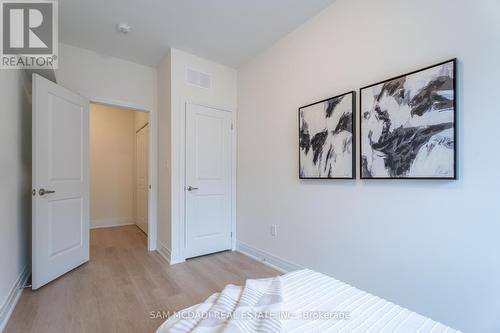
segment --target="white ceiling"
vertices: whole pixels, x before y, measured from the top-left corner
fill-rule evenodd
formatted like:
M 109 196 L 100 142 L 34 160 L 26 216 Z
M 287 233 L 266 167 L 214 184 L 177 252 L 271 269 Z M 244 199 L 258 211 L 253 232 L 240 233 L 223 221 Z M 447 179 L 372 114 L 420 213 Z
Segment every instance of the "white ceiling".
M 60 42 L 92 50 L 107 55 L 121 58 L 147 65 L 156 66 L 170 47 L 177 48 L 208 59 L 236 68 L 247 61 L 332 3 L 335 0 L 60 0 L 59 5 Z M 116 30 L 116 23 L 127 22 L 132 28 L 132 32 L 127 35 L 119 34 Z

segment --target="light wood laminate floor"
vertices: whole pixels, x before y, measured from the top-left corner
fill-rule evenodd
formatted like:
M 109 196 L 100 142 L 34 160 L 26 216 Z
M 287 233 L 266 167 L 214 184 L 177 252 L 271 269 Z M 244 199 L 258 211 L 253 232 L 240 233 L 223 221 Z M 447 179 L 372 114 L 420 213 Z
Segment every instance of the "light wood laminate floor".
M 91 231 L 91 261 L 36 291 L 25 290 L 22 295 L 6 328 L 5 333 L 56 333 L 101 332 L 105 333 L 118 332 L 154 332 L 163 320 L 150 318 L 151 311 L 176 311 L 201 302 L 211 294 L 220 290 L 228 283 L 242 285 L 247 278 L 260 278 L 278 275 L 276 271 L 239 253 L 227 252 L 192 259 L 180 264 L 169 266 L 157 252 L 147 252 L 147 238 L 135 225 L 117 228 L 97 229 Z

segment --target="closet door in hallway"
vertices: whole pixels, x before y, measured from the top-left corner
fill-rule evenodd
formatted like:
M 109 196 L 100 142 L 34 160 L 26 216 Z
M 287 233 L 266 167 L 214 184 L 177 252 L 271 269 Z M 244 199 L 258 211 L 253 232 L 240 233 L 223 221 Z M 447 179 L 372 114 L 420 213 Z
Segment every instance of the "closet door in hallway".
M 136 132 L 136 215 L 136 223 L 141 230 L 148 234 L 148 221 L 149 175 L 149 123 Z

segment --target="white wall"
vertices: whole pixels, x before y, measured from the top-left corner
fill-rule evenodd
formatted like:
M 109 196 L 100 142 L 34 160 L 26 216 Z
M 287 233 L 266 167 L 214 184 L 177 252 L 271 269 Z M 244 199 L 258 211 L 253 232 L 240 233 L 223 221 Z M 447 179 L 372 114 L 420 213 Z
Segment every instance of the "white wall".
M 495 0 L 468 1 L 464 0 L 337 0 L 334 4 L 239 70 L 238 123 L 239 138 L 238 181 L 238 240 L 244 243 L 288 260 L 323 272 L 467 332 L 500 332 L 500 264 L 500 213 L 498 209 L 500 180 L 497 175 L 500 162 L 496 135 L 500 121 L 498 102 L 500 45 L 499 2 Z M 297 110 L 300 106 L 454 57 L 459 58 L 459 181 L 298 181 L 298 137 Z M 278 238 L 270 237 L 271 223 L 278 223 Z
M 212 62 L 176 49 L 171 49 L 158 69 L 160 122 L 160 199 L 162 203 L 170 198 L 170 206 L 160 205 L 159 227 L 162 228 L 161 235 L 170 236 L 169 240 L 158 238 L 163 242 L 171 256 L 171 262 L 175 263 L 184 260 L 184 229 L 183 225 L 184 217 L 184 152 L 185 106 L 188 102 L 230 110 L 236 110 L 237 104 L 237 73 L 235 69 Z M 210 89 L 201 88 L 186 83 L 186 68 L 194 69 L 212 75 L 212 85 Z M 165 135 L 169 135 L 168 139 Z
M 135 223 L 135 194 L 136 188 L 135 183 L 136 179 L 135 172 L 135 140 L 136 114 L 142 113 L 98 104 L 91 104 L 90 111 L 90 215 L 91 227 L 104 227 L 133 224 Z
M 31 240 L 30 236 L 31 228 L 31 82 L 24 72 L 19 70 L 0 70 L 0 98 L 1 104 L 0 139 L 0 251 L 0 332 L 6 323 L 9 307 L 9 296 L 16 296 L 16 282 L 29 267 Z
M 158 164 L 158 200 L 159 204 L 158 211 L 158 248 L 163 255 L 169 260 L 171 255 L 171 193 L 171 101 L 171 62 L 170 53 L 168 53 L 158 68 L 158 135 L 159 139 Z
M 92 51 L 60 43 L 59 48 L 59 69 L 55 70 L 58 83 L 95 101 L 114 101 L 125 102 L 140 109 L 144 108 L 150 111 L 156 109 L 156 95 L 157 91 L 156 80 L 156 69 L 116 58 L 98 54 Z
M 150 112 L 151 131 L 150 138 L 150 171 L 152 188 L 150 192 L 149 215 L 154 222 L 157 218 L 157 190 L 158 161 L 157 102 L 157 74 L 156 69 L 124 60 L 95 53 L 96 52 L 60 43 L 59 48 L 59 68 L 56 72 L 58 84 L 79 93 L 93 101 L 119 106 L 148 111 Z M 149 230 L 149 249 L 155 249 L 156 243 L 154 224 Z

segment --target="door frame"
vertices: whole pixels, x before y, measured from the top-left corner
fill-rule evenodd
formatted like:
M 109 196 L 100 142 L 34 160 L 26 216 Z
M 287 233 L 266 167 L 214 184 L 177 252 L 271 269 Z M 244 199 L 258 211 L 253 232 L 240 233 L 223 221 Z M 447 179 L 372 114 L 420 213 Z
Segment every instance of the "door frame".
M 149 142 L 151 130 L 149 119 L 149 113 L 148 115 L 148 121 L 137 130 L 136 130 L 134 126 L 135 133 L 134 142 L 134 202 L 135 219 L 136 218 L 135 224 L 144 232 L 149 236 L 149 196 L 151 188 L 150 180 L 149 175 L 149 162 L 150 164 L 149 155 L 150 144 Z M 139 211 L 138 206 L 139 199 L 138 190 L 138 166 L 139 162 L 138 155 L 138 136 L 141 131 L 146 130 L 147 128 L 148 134 L 148 146 L 147 144 L 148 157 L 147 162 L 148 166 L 147 203 L 148 201 L 147 214 L 148 214 L 147 227 L 148 232 L 144 231 L 138 222 L 139 222 L 138 217 L 139 216 L 138 211 Z M 139 112 L 138 110 L 134 112 Z
M 186 257 L 186 229 L 187 225 L 186 216 L 186 193 L 185 189 L 186 185 L 186 124 L 187 108 L 189 104 L 231 113 L 232 130 L 231 139 L 231 226 L 231 231 L 232 235 L 231 240 L 231 249 L 233 252 L 236 248 L 236 199 L 237 165 L 237 129 L 236 122 L 237 114 L 236 110 L 229 109 L 190 101 L 185 101 L 183 104 L 181 120 L 182 123 L 180 128 L 182 129 L 181 137 L 180 153 L 181 157 L 180 162 L 181 181 L 179 183 L 179 190 L 181 194 L 179 197 L 180 205 L 181 209 L 179 211 L 181 224 L 179 228 L 180 254 L 179 262 L 185 261 Z
M 158 193 L 157 170 L 157 152 L 158 148 L 157 125 L 157 114 L 148 108 L 138 105 L 122 101 L 99 98 L 94 98 L 90 97 L 89 99 L 90 103 L 110 106 L 134 111 L 141 112 L 147 112 L 149 116 L 149 125 L 150 129 L 149 134 L 149 155 L 148 166 L 149 170 L 148 181 L 151 187 L 149 191 L 148 200 L 148 251 L 155 251 L 157 248 L 157 203 Z

